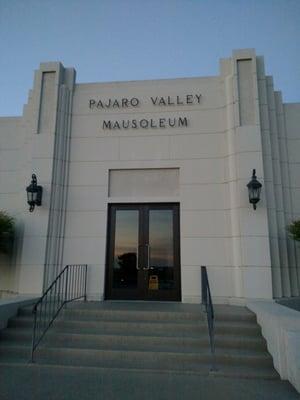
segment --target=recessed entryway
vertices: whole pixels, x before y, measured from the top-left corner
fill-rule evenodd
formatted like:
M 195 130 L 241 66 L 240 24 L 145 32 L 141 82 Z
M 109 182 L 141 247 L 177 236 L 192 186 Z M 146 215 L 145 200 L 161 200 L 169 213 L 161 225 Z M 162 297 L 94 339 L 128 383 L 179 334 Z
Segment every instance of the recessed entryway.
M 106 280 L 106 299 L 157 300 L 180 301 L 180 265 L 179 224 L 179 204 L 113 204 L 108 207 L 108 234 Z

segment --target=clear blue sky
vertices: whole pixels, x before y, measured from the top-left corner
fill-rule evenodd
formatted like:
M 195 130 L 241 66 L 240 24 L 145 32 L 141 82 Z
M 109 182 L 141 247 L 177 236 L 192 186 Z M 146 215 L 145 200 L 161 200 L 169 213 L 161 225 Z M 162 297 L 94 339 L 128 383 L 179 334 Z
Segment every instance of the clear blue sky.
M 217 75 L 219 70 L 218 59 L 230 56 L 233 48 L 255 48 L 258 55 L 265 55 L 266 73 L 273 75 L 276 89 L 282 91 L 285 102 L 300 102 L 300 0 L 0 0 L 0 115 L 21 115 L 23 105 L 27 100 L 28 92 L 32 86 L 34 68 L 38 68 L 40 62 L 51 61 L 60 61 L 66 66 L 74 66 L 77 72 L 77 82 L 95 82 Z

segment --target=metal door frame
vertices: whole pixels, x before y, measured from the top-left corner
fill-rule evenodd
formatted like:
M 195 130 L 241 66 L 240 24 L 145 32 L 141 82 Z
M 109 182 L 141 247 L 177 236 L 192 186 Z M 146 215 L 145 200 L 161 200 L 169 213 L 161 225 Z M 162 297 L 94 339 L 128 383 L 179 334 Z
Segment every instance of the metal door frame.
M 120 300 L 145 300 L 168 301 L 181 301 L 181 279 L 180 256 L 180 236 L 179 203 L 112 203 L 108 205 L 107 232 L 106 259 L 105 278 L 105 299 Z M 142 262 L 146 259 L 146 249 L 145 243 L 149 238 L 149 210 L 162 209 L 173 210 L 173 230 L 174 252 L 174 277 L 175 285 L 174 289 L 166 290 L 149 290 L 141 280 L 145 281 L 145 272 L 139 270 L 138 274 L 137 289 L 117 289 L 113 288 L 113 268 L 110 267 L 113 255 L 115 235 L 115 219 L 117 210 L 139 210 L 139 244 L 142 248 L 139 259 L 140 267 Z

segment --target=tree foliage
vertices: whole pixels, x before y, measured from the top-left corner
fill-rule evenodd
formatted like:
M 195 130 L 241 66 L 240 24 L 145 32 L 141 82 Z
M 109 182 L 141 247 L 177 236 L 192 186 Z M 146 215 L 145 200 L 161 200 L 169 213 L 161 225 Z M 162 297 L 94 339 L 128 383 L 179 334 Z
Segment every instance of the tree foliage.
M 0 252 L 5 253 L 10 253 L 12 249 L 12 245 L 14 236 L 15 224 L 14 218 L 10 216 L 10 215 L 3 211 L 0 211 Z
M 300 220 L 296 220 L 292 222 L 287 228 L 288 231 L 294 240 L 299 241 L 300 241 Z

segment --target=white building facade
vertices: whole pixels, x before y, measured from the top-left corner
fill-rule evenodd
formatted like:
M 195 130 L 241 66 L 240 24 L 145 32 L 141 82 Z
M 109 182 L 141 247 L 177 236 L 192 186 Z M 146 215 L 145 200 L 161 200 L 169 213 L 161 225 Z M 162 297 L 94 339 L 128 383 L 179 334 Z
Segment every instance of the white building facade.
M 65 68 L 59 63 L 43 63 L 35 74 L 34 83 L 22 116 L 0 118 L 0 208 L 16 218 L 16 234 L 12 258 L 1 255 L 1 274 L 0 289 L 3 293 L 40 294 L 66 264 L 88 264 L 88 298 L 93 299 L 120 299 L 201 302 L 201 265 L 207 266 L 213 299 L 216 303 L 243 304 L 249 299 L 266 299 L 300 296 L 300 248 L 287 236 L 286 225 L 300 217 L 300 104 L 282 104 L 281 93 L 274 90 L 272 77 L 265 75 L 263 58 L 255 55 L 254 50 L 236 50 L 230 58 L 221 60 L 219 76 L 210 77 L 124 82 L 76 84 L 74 68 Z M 26 197 L 26 189 L 34 172 L 43 190 L 42 205 L 29 212 Z M 262 185 L 261 198 L 255 211 L 249 203 L 247 185 L 254 169 Z

